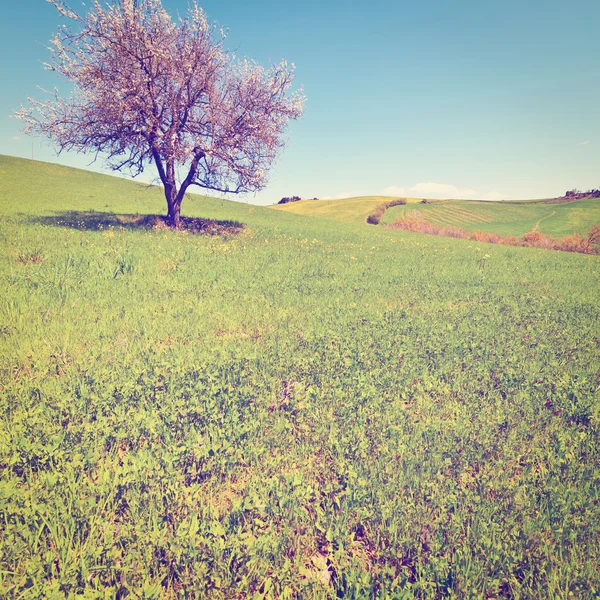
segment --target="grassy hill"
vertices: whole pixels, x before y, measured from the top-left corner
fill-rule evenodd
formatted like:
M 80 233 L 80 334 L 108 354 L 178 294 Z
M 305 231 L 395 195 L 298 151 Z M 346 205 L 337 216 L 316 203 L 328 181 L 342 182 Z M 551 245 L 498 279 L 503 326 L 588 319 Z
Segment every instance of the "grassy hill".
M 379 206 L 394 199 L 393 197 L 381 196 L 367 196 L 337 200 L 305 200 L 279 205 L 270 206 L 269 208 L 299 215 L 320 217 L 321 218 L 337 220 L 356 224 L 365 223 L 367 216 Z M 420 199 L 407 199 L 407 202 L 412 204 L 420 201 Z
M 122 180 L 47 164 L 0 157 L 0 177 L 0 443 L 0 597 L 173 598 L 595 598 L 600 592 L 600 546 L 599 257 L 477 243 L 319 219 L 227 201 L 197 197 L 184 201 L 183 214 L 240 224 L 223 235 L 198 235 L 148 226 L 136 213 L 165 212 L 160 191 Z
M 63 217 L 74 211 L 122 214 L 166 214 L 166 202 L 161 188 L 117 177 L 113 177 L 79 169 L 70 168 L 48 163 L 0 155 L 0 210 L 5 218 L 43 217 Z M 209 218 L 217 214 L 222 218 L 238 216 L 261 209 L 247 204 L 194 194 L 190 194 L 184 205 L 188 215 L 197 216 L 199 206 L 204 217 Z M 269 218 L 269 213 L 264 213 L 265 218 Z
M 528 203 L 524 204 L 466 201 L 452 201 L 441 204 L 413 205 L 391 207 L 385 213 L 382 222 L 388 225 L 403 216 L 419 216 L 435 224 L 462 227 L 472 231 L 479 229 L 506 235 L 515 235 L 519 237 L 528 232 L 536 230 L 553 237 L 559 237 L 576 232 L 585 235 L 593 224 L 600 223 L 600 199 L 585 199 L 567 203 L 557 204 Z
M 395 206 L 387 209 L 382 220 L 382 224 L 390 224 L 403 216 L 420 217 L 436 224 L 463 227 L 472 231 L 479 229 L 506 235 L 520 236 L 534 230 L 556 237 L 574 233 L 586 234 L 591 226 L 600 222 L 600 199 L 588 199 L 562 204 L 545 204 L 541 201 L 498 202 L 462 200 L 453 200 L 422 204 L 420 198 L 408 198 L 406 206 Z M 375 196 L 335 200 L 308 200 L 270 207 L 281 211 L 355 223 L 364 223 L 368 215 L 381 205 L 393 199 L 392 197 Z

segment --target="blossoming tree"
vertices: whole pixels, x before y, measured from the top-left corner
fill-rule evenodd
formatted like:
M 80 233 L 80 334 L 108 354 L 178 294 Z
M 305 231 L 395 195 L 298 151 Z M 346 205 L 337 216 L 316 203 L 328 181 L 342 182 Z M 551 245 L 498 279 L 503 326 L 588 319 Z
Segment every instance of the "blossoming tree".
M 223 48 L 224 33 L 208 23 L 205 15 L 194 0 L 185 19 L 173 20 L 157 0 L 116 0 L 110 4 L 97 1 L 85 15 L 79 15 L 62 0 L 48 0 L 71 23 L 62 27 L 51 43 L 52 61 L 45 67 L 64 76 L 72 85 L 71 95 L 64 97 L 55 89 L 49 100 L 42 102 L 29 98 L 29 105 L 15 114 L 25 122 L 25 132 L 49 137 L 57 145 L 57 151 L 72 150 L 103 155 L 112 169 L 138 175 L 153 162 L 164 187 L 170 226 L 180 227 L 180 210 L 184 196 L 190 185 L 216 191 L 237 193 L 257 191 L 264 188 L 268 171 L 284 143 L 283 135 L 288 122 L 301 116 L 304 100 L 301 92 L 291 92 L 293 67 L 284 62 L 267 69 L 247 60 L 238 61 Z

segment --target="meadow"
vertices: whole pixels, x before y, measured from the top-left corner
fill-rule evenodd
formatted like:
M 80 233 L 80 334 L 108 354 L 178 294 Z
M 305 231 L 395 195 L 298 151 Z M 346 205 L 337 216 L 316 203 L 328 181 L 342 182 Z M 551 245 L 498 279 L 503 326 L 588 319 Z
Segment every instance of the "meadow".
M 351 222 L 338 222 L 212 198 L 189 196 L 182 214 L 213 220 L 202 234 L 168 230 L 144 216 L 166 211 L 161 190 L 119 179 L 42 163 L 0 156 L 0 336 L 0 596 L 10 598 L 515 598 L 597 598 L 600 593 L 600 332 L 600 257 L 428 236 Z
M 546 204 L 539 202 L 516 203 L 506 202 L 449 201 L 442 204 L 430 204 L 414 206 L 396 206 L 387 210 L 382 220 L 383 224 L 390 224 L 404 216 L 420 217 L 438 225 L 446 226 L 463 227 L 471 231 L 478 230 L 497 233 L 504 236 L 513 235 L 519 237 L 531 231 L 537 231 L 555 238 L 575 233 L 585 235 L 594 224 L 600 223 L 600 200 L 591 198 L 560 204 Z
M 269 208 L 284 212 L 307 216 L 312 216 L 357 224 L 365 223 L 368 216 L 375 210 L 394 198 L 386 196 L 362 196 L 358 197 L 338 200 L 303 200 L 282 205 L 275 204 Z M 421 200 L 414 198 L 406 198 L 408 204 L 417 204 Z
M 421 202 L 422 198 L 406 198 L 406 205 L 392 206 L 385 211 L 381 220 L 382 225 L 389 225 L 404 217 L 424 219 L 435 225 L 444 226 L 461 227 L 471 231 L 477 230 L 520 237 L 531 231 L 538 231 L 549 236 L 557 238 L 575 233 L 586 235 L 591 227 L 600 222 L 600 199 L 586 199 L 560 204 L 548 204 L 543 200 L 494 202 L 470 200 L 428 200 L 426 204 Z M 366 196 L 362 197 L 337 200 L 308 200 L 270 207 L 281 211 L 359 224 L 365 222 L 368 216 L 378 208 L 395 199 L 385 196 Z

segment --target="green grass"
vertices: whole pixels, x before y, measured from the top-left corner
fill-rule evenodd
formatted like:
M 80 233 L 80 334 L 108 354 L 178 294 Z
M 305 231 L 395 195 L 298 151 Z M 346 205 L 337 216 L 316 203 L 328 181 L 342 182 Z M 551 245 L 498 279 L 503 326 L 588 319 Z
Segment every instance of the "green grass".
M 576 232 L 585 235 L 594 224 L 600 223 L 600 199 L 587 199 L 568 203 L 554 204 L 525 203 L 521 204 L 467 201 L 455 201 L 439 204 L 396 206 L 387 210 L 382 221 L 385 224 L 390 224 L 403 216 L 420 216 L 435 224 L 462 227 L 472 231 L 479 229 L 504 235 L 513 235 L 520 236 L 536 229 L 545 234 L 555 237 L 559 237 Z
M 243 223 L 243 233 L 221 237 L 137 227 L 136 213 L 165 212 L 160 191 L 117 179 L 40 163 L 0 157 L 0 273 L 4 290 L 0 303 L 0 597 L 171 598 L 596 598 L 600 592 L 600 550 L 599 257 L 476 243 L 313 218 L 199 196 L 183 203 L 183 214 Z

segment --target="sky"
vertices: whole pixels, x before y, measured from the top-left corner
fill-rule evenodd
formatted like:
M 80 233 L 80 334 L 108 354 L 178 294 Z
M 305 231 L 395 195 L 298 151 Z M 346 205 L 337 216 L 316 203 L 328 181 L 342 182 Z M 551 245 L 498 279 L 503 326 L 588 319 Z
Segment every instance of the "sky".
M 296 65 L 296 87 L 303 87 L 307 100 L 304 116 L 287 130 L 288 145 L 273 168 L 268 187 L 259 194 L 233 198 L 257 204 L 272 204 L 284 196 L 332 198 L 366 195 L 481 198 L 490 200 L 556 197 L 571 189 L 600 187 L 600 43 L 596 34 L 600 16 L 600 0 L 431 0 L 375 0 L 357 2 L 353 0 L 200 0 L 210 20 L 228 28 L 227 47 L 266 66 L 284 59 Z M 54 8 L 43 0 L 21 0 L 5 4 L 0 29 L 0 153 L 69 165 L 103 171 L 101 161 L 90 165 L 91 156 L 55 153 L 48 141 L 25 136 L 11 114 L 29 97 L 44 98 L 37 87 L 67 89 L 65 82 L 42 67 L 49 54 L 45 47 L 61 23 Z M 189 0 L 163 0 L 163 6 L 172 14 L 185 15 Z M 157 177 L 151 166 L 142 177 L 145 182 Z M 72 7 L 80 9 L 81 0 L 71 0 Z

